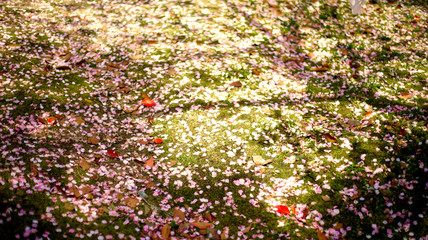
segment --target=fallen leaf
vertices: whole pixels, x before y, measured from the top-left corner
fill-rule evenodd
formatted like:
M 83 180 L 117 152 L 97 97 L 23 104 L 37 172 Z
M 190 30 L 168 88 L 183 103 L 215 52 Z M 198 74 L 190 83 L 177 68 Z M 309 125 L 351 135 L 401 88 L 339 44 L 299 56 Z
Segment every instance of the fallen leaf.
M 142 100 L 141 104 L 142 104 L 147 107 L 152 107 L 156 105 L 156 103 L 150 99 L 148 98 L 144 98 L 146 99 Z
M 92 188 L 90 187 L 85 186 L 80 189 L 80 190 L 82 193 L 82 195 L 85 195 L 91 192 L 92 190 Z
M 12 49 L 17 49 L 21 47 L 23 45 L 21 44 L 9 44 L 4 47 L 8 48 L 9 50 Z
M 336 230 L 341 230 L 339 229 L 343 228 L 343 223 L 336 223 L 333 228 Z
M 318 230 L 317 233 L 318 239 L 321 240 L 328 240 L 328 239 L 325 235 L 321 230 Z
M 221 238 L 221 240 L 225 240 L 228 239 L 228 229 L 226 226 L 222 232 L 220 236 Z
M 113 150 L 107 150 L 107 156 L 111 157 L 112 158 L 118 158 L 118 154 Z
M 126 108 L 123 110 L 127 113 L 133 113 L 137 111 L 139 109 L 140 105 L 136 104 L 128 108 Z
M 82 194 L 77 187 L 73 186 L 72 189 L 72 191 L 74 195 L 76 198 L 80 198 L 82 195 Z
M 172 166 L 176 164 L 178 162 L 175 160 L 173 160 L 167 163 L 169 166 Z
M 69 202 L 65 202 L 67 203 L 64 203 L 64 209 L 66 209 L 68 211 L 74 210 L 75 209 L 75 205 Z
M 99 139 L 97 137 L 93 136 L 94 137 L 89 137 L 87 141 L 88 141 L 89 144 L 97 145 L 99 143 Z
M 80 125 L 84 123 L 85 123 L 85 119 L 84 121 L 81 117 L 77 117 L 75 120 L 76 123 Z
M 135 60 L 139 59 L 143 57 L 143 54 L 140 54 L 136 55 L 130 56 L 130 59 Z
M 172 214 L 174 218 L 178 218 L 183 221 L 185 220 L 185 213 L 179 209 L 177 208 L 175 209 L 174 210 Z
M 159 144 L 163 142 L 162 139 L 158 138 L 155 138 L 154 141 L 155 143 Z
M 306 208 L 305 209 L 303 212 L 303 219 L 307 219 L 306 218 L 309 212 L 309 210 L 310 209 Z
M 357 193 L 351 196 L 350 197 L 351 200 L 354 200 L 360 197 L 361 195 L 361 191 L 357 191 Z
M 150 168 L 154 166 L 154 161 L 153 157 L 149 157 L 151 158 L 145 162 L 145 166 Z
M 293 205 L 290 209 L 292 214 L 295 215 L 296 213 L 295 209 L 297 208 Z
M 38 120 L 43 124 L 47 124 L 47 120 L 45 118 L 39 117 L 38 116 Z
M 126 94 L 130 92 L 132 90 L 128 87 L 125 87 L 121 89 L 122 92 Z
M 63 66 L 57 66 L 56 69 L 59 70 L 71 70 L 71 67 L 66 65 L 61 65 Z
M 90 168 L 90 164 L 84 159 L 81 159 L 79 163 L 79 166 L 84 170 L 88 170 Z
M 329 70 L 329 67 L 324 66 L 320 66 L 318 67 L 313 67 L 312 66 L 311 71 L 320 72 L 325 72 Z
M 323 198 L 322 199 L 327 202 L 332 200 L 330 198 L 330 197 L 326 195 L 321 197 Z
M 369 111 L 365 113 L 364 116 L 365 118 L 369 118 L 371 115 L 372 117 L 373 111 Z
M 181 233 L 189 229 L 190 225 L 189 223 L 180 223 L 177 231 L 180 233 Z
M 234 81 L 236 82 L 232 82 L 230 85 L 230 86 L 237 87 L 242 87 L 242 83 L 239 81 Z
M 67 62 L 71 59 L 72 55 L 70 52 L 66 54 L 64 58 L 64 61 Z
M 210 222 L 215 222 L 216 220 L 216 218 L 210 213 L 206 213 L 204 216 L 204 218 Z
M 400 134 L 398 135 L 405 136 L 407 131 L 403 128 L 400 128 L 398 132 Z
M 328 133 L 327 133 L 323 135 L 328 142 L 334 143 L 338 140 L 330 134 Z
M 340 51 L 342 54 L 343 55 L 349 55 L 349 51 L 345 49 L 340 49 Z
M 251 225 L 247 226 L 242 232 L 243 233 L 247 233 L 252 229 Z
M 88 200 L 92 200 L 93 198 L 94 197 L 92 193 L 88 193 L 86 196 L 87 201 Z
M 37 176 L 39 173 L 37 165 L 33 163 L 30 163 L 31 173 L 35 176 Z
M 257 75 L 258 77 L 260 74 L 260 73 L 258 69 L 256 68 L 253 69 L 253 74 Z
M 284 205 L 278 205 L 274 207 L 277 208 L 277 212 L 282 214 L 289 215 L 290 215 L 290 212 L 288 207 Z
M 144 145 L 148 144 L 148 141 L 146 141 L 143 139 L 139 139 L 137 142 L 140 144 Z
M 171 231 L 170 226 L 169 224 L 165 224 L 162 228 L 161 232 L 161 236 L 165 239 L 167 239 L 169 236 Z
M 139 204 L 139 200 L 137 198 L 129 197 L 125 199 L 125 204 L 130 207 L 133 208 L 137 208 L 135 207 Z
M 262 156 L 255 155 L 254 157 L 253 155 L 253 162 L 257 165 L 265 165 L 273 161 L 272 159 L 264 160 Z
M 202 230 L 205 229 L 206 229 L 212 226 L 213 225 L 212 223 L 202 222 L 194 222 L 190 223 L 190 224 Z

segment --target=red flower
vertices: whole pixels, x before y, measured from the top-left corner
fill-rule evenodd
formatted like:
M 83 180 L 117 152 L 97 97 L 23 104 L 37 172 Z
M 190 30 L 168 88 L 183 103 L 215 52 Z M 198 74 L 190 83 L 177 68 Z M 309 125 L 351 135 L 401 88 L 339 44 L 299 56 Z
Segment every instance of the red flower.
M 290 211 L 288 207 L 284 205 L 278 205 L 274 207 L 277 208 L 277 212 L 282 214 L 289 215 L 290 215 Z
M 156 105 L 156 103 L 150 99 L 149 98 L 145 98 L 141 103 L 147 107 L 152 107 Z
M 118 158 L 118 154 L 113 150 L 107 150 L 107 155 L 112 158 Z
M 154 141 L 155 143 L 159 144 L 163 142 L 162 139 L 158 138 L 155 138 Z

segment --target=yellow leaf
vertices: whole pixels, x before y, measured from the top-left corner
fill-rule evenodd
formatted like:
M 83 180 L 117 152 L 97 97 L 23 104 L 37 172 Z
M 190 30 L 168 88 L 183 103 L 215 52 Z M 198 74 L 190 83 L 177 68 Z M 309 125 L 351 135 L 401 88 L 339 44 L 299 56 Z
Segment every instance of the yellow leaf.
M 84 170 L 88 170 L 90 168 L 90 164 L 84 159 L 82 159 L 81 161 L 80 159 L 79 166 Z
M 161 234 L 162 238 L 167 239 L 169 236 L 171 231 L 170 226 L 171 225 L 168 224 L 164 225 L 161 231 Z

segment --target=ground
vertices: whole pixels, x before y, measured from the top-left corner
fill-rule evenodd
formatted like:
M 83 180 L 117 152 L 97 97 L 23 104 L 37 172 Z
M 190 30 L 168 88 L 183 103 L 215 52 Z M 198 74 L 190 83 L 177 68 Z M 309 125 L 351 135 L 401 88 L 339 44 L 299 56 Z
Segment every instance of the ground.
M 32 1 L 4 0 L 0 3 L 0 233 L 2 239 L 58 239 L 62 238 L 103 239 L 424 239 L 428 236 L 427 206 L 428 136 L 427 91 L 427 5 L 420 1 L 368 1 L 360 15 L 353 15 L 346 0 L 311 1 L 283 0 L 149 0 L 145 1 L 107 0 L 82 1 L 76 0 L 36 0 Z

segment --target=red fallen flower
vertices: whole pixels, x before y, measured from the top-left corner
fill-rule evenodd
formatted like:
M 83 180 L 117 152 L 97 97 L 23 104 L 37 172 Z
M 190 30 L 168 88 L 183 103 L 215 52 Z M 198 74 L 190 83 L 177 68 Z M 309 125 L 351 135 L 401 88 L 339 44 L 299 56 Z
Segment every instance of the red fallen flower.
M 145 98 L 141 103 L 147 107 L 152 107 L 156 105 L 156 103 L 150 99 L 149 98 Z
M 290 211 L 288 207 L 284 205 L 278 205 L 274 207 L 277 208 L 277 212 L 282 214 L 289 215 L 290 215 Z
M 154 141 L 155 143 L 159 144 L 163 142 L 162 139 L 158 138 L 155 138 Z
M 118 154 L 113 150 L 107 150 L 107 155 L 112 158 L 118 158 Z

